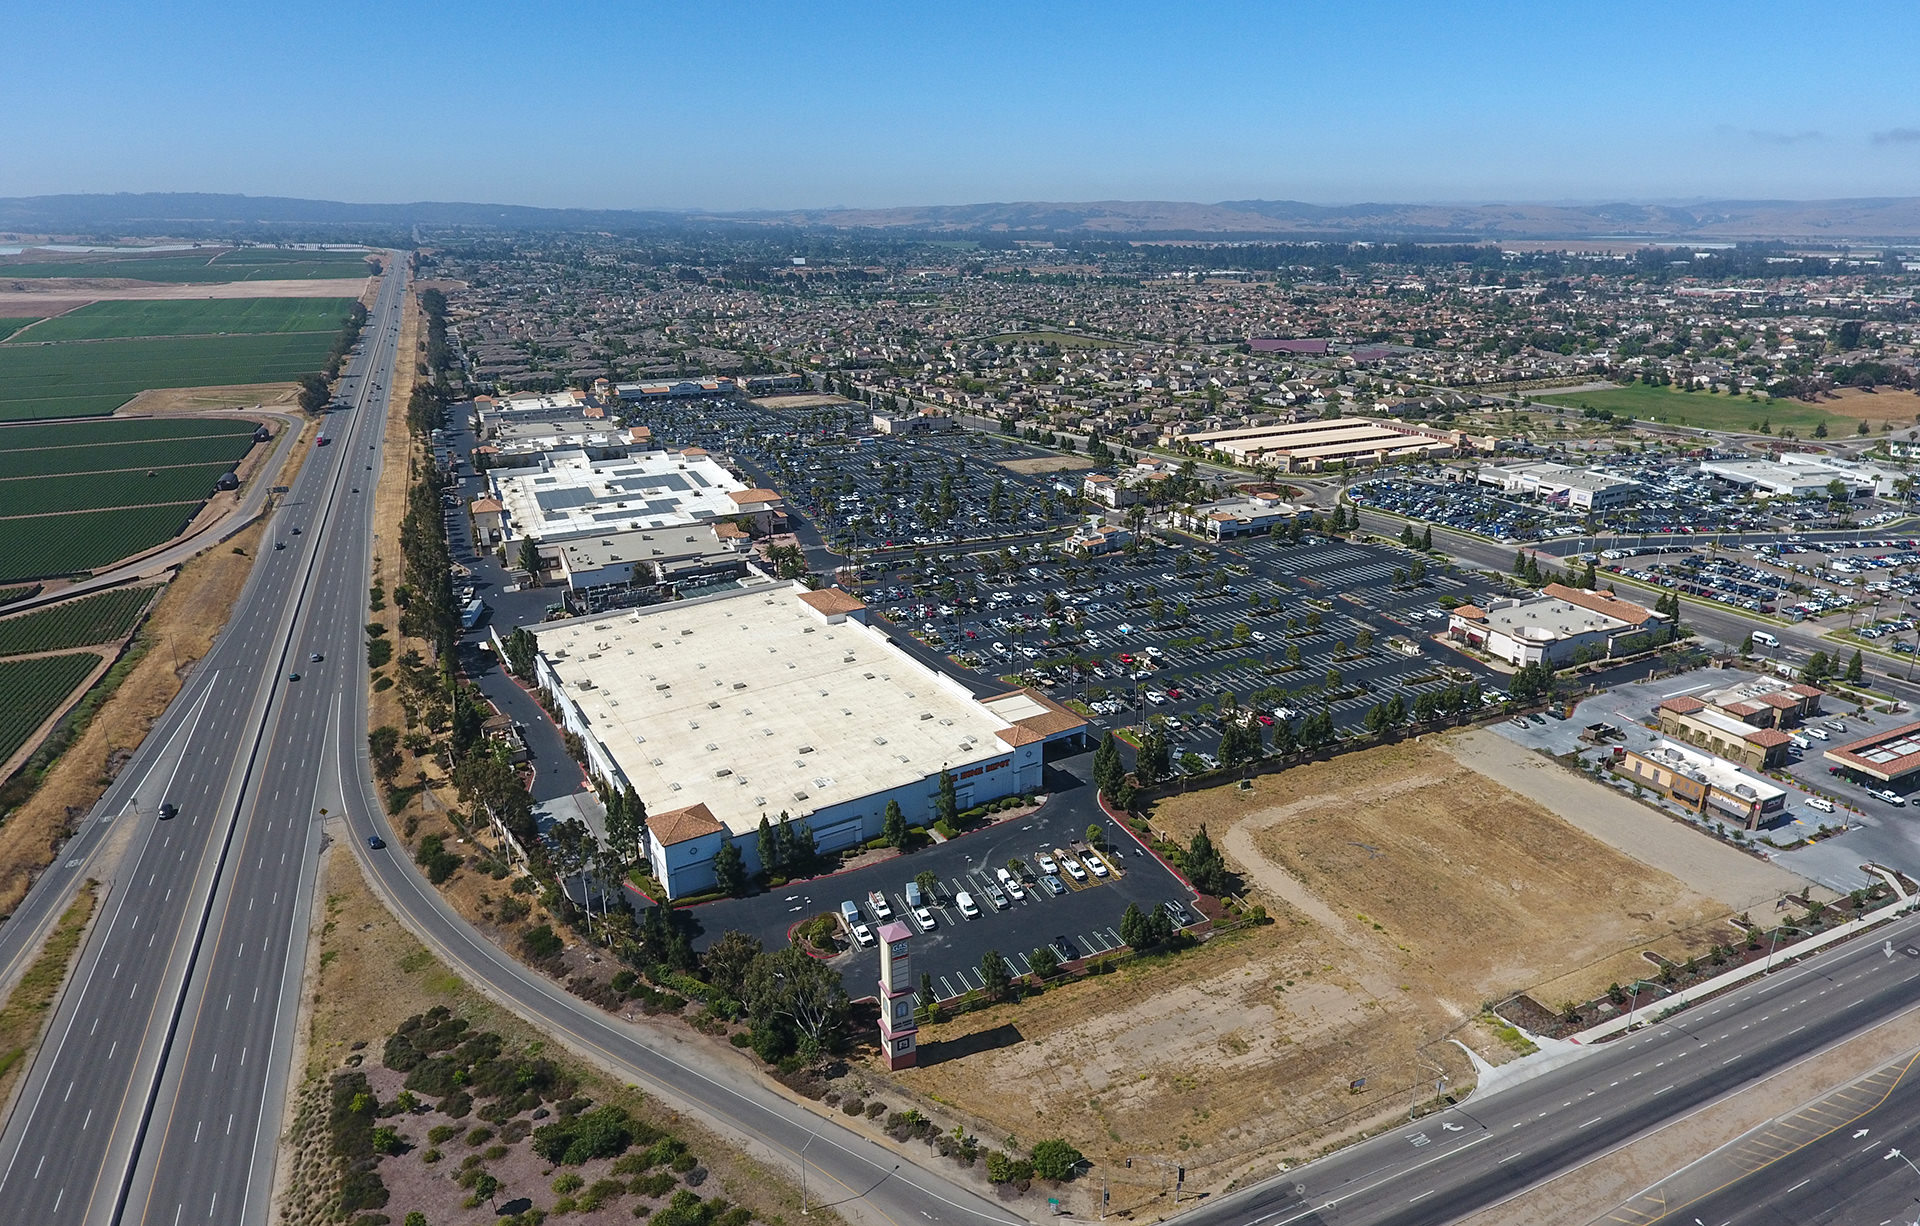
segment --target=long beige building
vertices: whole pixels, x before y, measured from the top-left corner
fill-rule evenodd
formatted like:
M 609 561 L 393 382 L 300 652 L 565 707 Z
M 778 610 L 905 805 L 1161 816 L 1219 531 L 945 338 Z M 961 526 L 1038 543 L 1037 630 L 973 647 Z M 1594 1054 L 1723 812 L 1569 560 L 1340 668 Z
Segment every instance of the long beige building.
M 1332 463 L 1374 464 L 1396 459 L 1452 456 L 1467 446 L 1464 433 L 1394 420 L 1344 417 L 1339 418 L 1183 434 L 1175 441 L 1222 453 L 1237 464 L 1270 467 L 1283 472 L 1319 470 Z

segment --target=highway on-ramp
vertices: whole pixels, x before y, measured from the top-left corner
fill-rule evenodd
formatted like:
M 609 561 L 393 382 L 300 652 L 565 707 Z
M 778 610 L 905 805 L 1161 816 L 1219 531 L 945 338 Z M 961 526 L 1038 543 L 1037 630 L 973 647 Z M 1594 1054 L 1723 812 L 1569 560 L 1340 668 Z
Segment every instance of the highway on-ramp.
M 130 1221 L 263 1222 L 287 1064 L 285 1044 L 296 996 L 318 834 L 314 818 L 322 745 L 333 731 L 337 692 L 365 693 L 360 639 L 372 497 L 403 299 L 404 261 L 392 259 L 340 393 L 349 406 L 322 427 L 330 445 L 313 451 L 269 523 L 255 568 L 215 646 L 79 833 L 0 933 L 0 966 L 16 967 L 32 937 L 87 873 L 107 878 L 97 922 L 0 1138 L 0 1198 L 8 1220 L 51 1224 Z M 137 823 L 117 861 L 100 851 L 124 823 Z M 178 808 L 170 821 L 158 816 L 163 801 Z

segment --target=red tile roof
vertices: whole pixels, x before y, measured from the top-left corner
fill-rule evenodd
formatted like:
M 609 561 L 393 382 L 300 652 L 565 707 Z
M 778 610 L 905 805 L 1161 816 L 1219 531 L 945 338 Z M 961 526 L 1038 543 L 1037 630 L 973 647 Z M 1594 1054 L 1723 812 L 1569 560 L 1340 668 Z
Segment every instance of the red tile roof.
M 1690 714 L 1705 709 L 1706 704 L 1699 699 L 1689 696 L 1680 696 L 1663 700 L 1659 705 L 1659 709 L 1670 711 L 1679 714 Z
M 803 593 L 799 597 L 801 601 L 821 613 L 830 616 L 858 611 L 866 608 L 865 602 L 838 588 L 830 587 Z
M 646 825 L 651 837 L 662 846 L 671 846 L 710 834 L 722 832 L 725 828 L 713 815 L 703 802 L 679 809 L 648 815 Z
M 1543 593 L 1585 609 L 1606 615 L 1636 626 L 1644 624 L 1656 615 L 1644 607 L 1609 593 L 1588 591 L 1553 582 L 1542 589 Z

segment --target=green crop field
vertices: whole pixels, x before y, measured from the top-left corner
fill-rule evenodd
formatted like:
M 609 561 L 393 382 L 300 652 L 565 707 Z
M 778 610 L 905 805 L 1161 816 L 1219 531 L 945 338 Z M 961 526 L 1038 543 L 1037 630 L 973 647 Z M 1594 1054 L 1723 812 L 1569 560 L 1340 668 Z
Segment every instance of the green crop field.
M 114 589 L 31 612 L 0 619 L 0 656 L 5 656 L 61 650 L 111 642 L 129 634 L 161 589 L 153 586 Z
M 37 322 L 38 317 L 0 317 L 0 342 L 4 340 L 15 332 L 29 324 Z
M 314 332 L 327 333 L 330 342 L 345 321 L 352 298 L 257 298 L 239 299 L 100 301 L 45 321 L 18 339 L 17 343 L 118 338 Z
M 149 470 L 184 465 L 233 462 L 244 456 L 251 446 L 251 435 L 227 436 L 154 442 L 135 442 L 13 451 L 0 450 L 0 482 L 18 478 Z M 8 432 L 0 428 L 0 446 L 6 442 Z
M 39 726 L 61 707 L 99 663 L 97 653 L 79 652 L 73 654 L 39 657 L 34 659 L 0 662 L 0 691 L 10 700 L 0 708 L 0 758 L 9 757 L 22 746 Z
M 10 263 L 0 260 L 0 279 L 93 278 L 129 279 L 160 283 L 191 283 L 260 280 L 301 280 L 364 277 L 370 270 L 364 254 L 357 252 L 309 252 L 256 249 L 214 254 L 99 255 L 77 260 Z
M 249 440 L 256 427 L 253 422 L 240 419 L 219 419 L 152 417 L 0 426 L 0 454 L 29 449 L 81 448 L 140 441 L 164 441 L 216 437 Z M 77 463 L 70 470 L 81 471 L 93 466 Z
M 1803 402 L 1762 398 L 1757 403 L 1738 396 L 1637 385 L 1594 391 L 1531 397 L 1542 402 L 1576 408 L 1592 408 L 1675 425 L 1714 430 L 1743 432 L 1756 430 L 1764 423 L 1777 435 L 1782 428 L 1792 428 L 1803 437 L 1810 435 L 1815 427 L 1824 421 L 1832 434 L 1852 434 L 1856 421 Z
M 225 463 L 138 469 L 87 475 L 84 479 L 31 477 L 0 480 L 0 521 L 13 517 L 159 504 L 200 503 L 214 493 L 216 480 L 231 467 Z
M 290 381 L 321 368 L 332 345 L 336 331 L 166 339 L 130 339 L 38 345 L 27 343 L 0 345 L 0 421 L 107 415 L 144 389 Z
M 253 422 L 228 419 L 152 418 L 0 426 L 0 517 L 0 529 L 11 548 L 0 556 L 0 581 L 52 577 L 99 567 L 166 541 L 192 518 L 222 472 L 236 465 L 252 447 Z
M 55 578 L 103 567 L 168 541 L 182 531 L 202 504 L 200 502 L 141 506 L 26 518 L 0 519 L 0 539 L 7 540 L 9 548 L 0 552 L 0 583 Z
M 0 588 L 0 606 L 26 599 L 35 595 L 42 589 L 40 584 L 29 584 L 22 586 Z

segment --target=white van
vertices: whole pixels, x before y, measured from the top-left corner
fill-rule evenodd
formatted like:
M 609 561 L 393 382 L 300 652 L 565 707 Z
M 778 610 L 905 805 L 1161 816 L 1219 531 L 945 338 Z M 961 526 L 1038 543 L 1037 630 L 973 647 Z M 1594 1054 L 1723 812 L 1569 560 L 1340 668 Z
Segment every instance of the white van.
M 1780 641 L 1775 635 L 1766 631 L 1756 630 L 1751 632 L 1751 638 L 1755 644 L 1775 649 L 1780 646 Z
M 1830 739 L 1830 735 L 1823 729 L 1812 727 L 1806 727 L 1803 730 L 1806 735 L 1823 742 Z
M 955 900 L 957 908 L 966 919 L 977 919 L 980 915 L 980 910 L 969 892 L 961 891 L 956 894 Z

